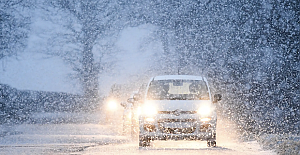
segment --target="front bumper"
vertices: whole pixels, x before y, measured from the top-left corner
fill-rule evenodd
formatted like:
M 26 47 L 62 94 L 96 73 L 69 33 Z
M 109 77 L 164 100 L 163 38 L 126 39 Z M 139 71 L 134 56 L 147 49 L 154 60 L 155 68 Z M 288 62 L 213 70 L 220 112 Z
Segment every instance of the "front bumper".
M 210 121 L 204 122 L 200 121 L 200 119 L 196 117 L 189 117 L 192 115 L 187 115 L 180 118 L 178 118 L 156 117 L 154 122 L 149 122 L 145 121 L 144 122 L 145 118 L 140 118 L 140 140 L 146 140 L 144 139 L 151 140 L 215 140 L 216 138 L 216 118 L 211 119 Z M 162 118 L 165 120 L 167 119 L 169 122 L 164 122 L 160 121 L 161 119 Z M 175 122 L 170 122 L 170 119 L 171 120 Z
M 158 133 L 150 132 L 147 134 L 140 135 L 140 140 L 148 139 L 151 140 L 200 140 L 204 141 L 209 140 L 215 140 L 216 135 L 215 134 L 217 133 L 211 132 L 204 132 L 196 134 L 174 134 Z

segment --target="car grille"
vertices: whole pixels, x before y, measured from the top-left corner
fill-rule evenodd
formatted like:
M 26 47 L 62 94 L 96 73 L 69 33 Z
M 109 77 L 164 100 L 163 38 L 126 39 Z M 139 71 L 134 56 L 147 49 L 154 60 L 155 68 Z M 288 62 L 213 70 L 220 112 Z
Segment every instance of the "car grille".
M 196 119 L 171 119 L 166 118 L 162 119 L 158 119 L 158 122 L 159 130 L 164 133 L 171 134 L 184 134 L 193 133 L 195 131 L 196 127 Z M 170 127 L 170 125 L 165 125 L 167 124 L 172 124 L 175 126 Z
M 194 114 L 198 112 L 196 111 L 183 111 L 177 112 L 176 110 L 174 111 L 158 111 L 158 114 L 178 114 L 176 113 L 183 114 Z
M 164 128 L 160 129 L 163 133 L 174 134 L 184 134 L 193 133 L 196 129 L 196 127 L 191 127 L 189 128 Z
M 170 119 L 166 118 L 164 119 L 158 119 L 158 123 L 169 122 L 196 122 L 196 119 Z

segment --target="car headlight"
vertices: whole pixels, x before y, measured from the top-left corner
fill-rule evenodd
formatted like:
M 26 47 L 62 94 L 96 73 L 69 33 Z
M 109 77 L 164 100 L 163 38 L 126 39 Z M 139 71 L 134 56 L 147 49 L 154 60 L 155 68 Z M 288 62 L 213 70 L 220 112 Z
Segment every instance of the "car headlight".
M 206 117 L 199 119 L 203 122 L 208 122 L 212 119 L 209 117 Z
M 141 116 L 140 115 L 142 112 L 142 110 L 140 106 L 137 108 L 137 116 Z
M 202 116 L 209 116 L 211 113 L 211 107 L 208 105 L 204 105 L 200 107 L 197 111 L 197 113 L 201 115 Z
M 117 109 L 117 102 L 114 100 L 109 100 L 107 104 L 108 110 L 111 110 L 112 111 Z
M 131 114 L 130 112 L 127 116 L 128 119 L 131 119 Z
M 154 118 L 150 117 L 148 117 L 144 119 L 146 120 L 144 121 L 149 122 L 154 122 Z
M 143 106 L 143 109 L 142 114 L 145 115 L 153 115 L 157 114 L 157 109 L 152 105 L 147 105 L 147 104 Z

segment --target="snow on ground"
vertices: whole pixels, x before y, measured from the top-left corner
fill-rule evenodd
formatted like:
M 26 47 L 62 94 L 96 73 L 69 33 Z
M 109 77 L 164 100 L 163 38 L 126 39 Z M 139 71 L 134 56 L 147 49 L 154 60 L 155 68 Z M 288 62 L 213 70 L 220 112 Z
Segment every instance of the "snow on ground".
M 76 152 L 89 147 L 100 145 L 105 145 L 113 143 L 120 143 L 124 142 L 128 139 L 124 136 L 120 136 L 113 130 L 111 130 L 111 127 L 107 125 L 93 124 L 24 124 L 22 125 L 7 127 L 10 131 L 14 131 L 7 135 L 0 138 L 0 154 L 8 154 L 12 155 L 19 154 L 44 154 L 65 153 Z
M 87 123 L 92 124 L 101 124 L 101 122 L 105 122 L 105 116 L 99 112 L 95 111 L 97 112 L 85 113 L 87 112 L 75 112 L 77 113 L 71 112 L 55 112 L 51 113 L 49 112 L 37 113 L 33 113 L 30 117 L 31 122 L 43 124 L 45 124 L 44 122 L 48 123 L 46 124 L 52 123 L 56 124 L 61 123 L 68 123 L 83 124 Z
M 93 147 L 90 147 L 79 153 L 82 155 L 103 154 L 107 155 L 114 154 L 121 154 L 127 155 L 143 154 L 141 155 L 148 154 L 171 155 L 193 154 L 212 155 L 275 155 L 274 152 L 268 150 L 266 151 L 261 148 L 258 143 L 254 141 L 252 142 L 232 143 L 228 142 L 228 145 L 219 146 L 214 148 L 209 148 L 206 146 L 206 142 L 190 141 L 164 141 L 160 142 L 153 142 L 152 146 L 148 148 L 139 148 L 137 142 L 133 142 L 121 144 L 101 145 Z
M 87 113 L 75 114 L 67 113 L 63 114 L 59 113 L 53 114 L 49 113 L 45 115 L 43 114 L 34 116 L 34 119 L 43 119 L 48 121 L 44 122 L 39 122 L 39 124 L 21 124 L 17 125 L 7 124 L 0 125 L 0 154 L 18 155 L 23 154 L 29 155 L 52 154 L 70 154 L 75 152 L 79 152 L 89 147 L 94 147 L 100 145 L 106 145 L 116 143 L 122 143 L 127 142 L 129 138 L 120 134 L 121 126 L 118 119 L 113 122 L 107 122 L 105 117 L 96 113 Z M 49 119 L 57 120 L 62 119 L 68 120 L 70 116 L 73 118 L 72 123 L 61 123 L 57 121 L 48 122 Z
M 138 148 L 138 140 L 131 140 L 129 136 L 121 136 L 122 126 L 121 119 L 122 118 L 115 113 L 108 118 L 104 118 L 103 115 L 88 114 L 73 115 L 75 119 L 84 119 L 89 117 L 90 120 L 78 123 L 49 123 L 10 125 L 1 125 L 0 128 L 0 154 L 19 155 L 26 154 L 30 155 L 51 154 L 70 154 L 83 155 L 87 154 L 91 155 L 96 154 L 164 154 L 170 154 L 174 155 L 179 154 L 207 154 L 211 155 L 215 154 L 234 155 L 275 155 L 274 151 L 262 149 L 258 142 L 254 141 L 243 142 L 238 140 L 234 131 L 233 125 L 226 121 L 218 120 L 217 135 L 217 147 L 213 148 L 208 148 L 205 141 L 155 141 L 151 143 L 151 147 L 145 148 Z M 54 118 L 57 117 L 62 117 L 69 114 L 62 115 L 58 114 L 53 115 L 49 114 L 47 115 L 43 115 L 43 118 L 48 117 Z M 37 115 L 36 118 L 42 117 Z M 98 122 L 94 120 L 100 120 Z
M 206 147 L 206 141 L 153 141 L 150 147 L 144 148 L 138 148 L 138 141 L 132 141 L 128 143 L 120 144 L 101 145 L 87 148 L 78 154 L 84 155 L 101 154 L 109 155 L 112 154 L 136 155 L 139 154 L 146 155 L 150 154 L 169 155 L 195 154 L 210 155 L 275 155 L 276 153 L 271 150 L 265 150 L 261 147 L 257 141 L 249 141 L 245 142 L 238 140 L 237 135 L 235 131 L 234 125 L 228 121 L 218 119 L 217 134 L 217 147 L 213 148 Z
M 263 134 L 265 135 L 261 135 L 258 139 L 258 142 L 266 149 L 274 149 L 275 147 L 275 152 L 280 155 L 284 155 L 288 154 L 291 155 L 299 155 L 300 153 L 300 136 L 298 135 L 290 135 L 286 134 L 281 135 L 269 134 Z

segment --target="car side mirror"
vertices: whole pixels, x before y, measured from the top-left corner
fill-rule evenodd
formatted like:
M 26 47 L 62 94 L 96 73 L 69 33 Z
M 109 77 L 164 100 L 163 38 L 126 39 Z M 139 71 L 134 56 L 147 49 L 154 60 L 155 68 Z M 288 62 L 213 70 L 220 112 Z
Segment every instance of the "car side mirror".
M 134 103 L 135 99 L 134 101 L 134 98 L 130 98 L 126 101 L 129 103 Z
M 121 102 L 120 105 L 125 108 L 127 107 L 127 103 L 125 102 Z
M 141 99 L 141 95 L 139 94 L 134 94 L 133 97 L 134 101 L 137 101 Z
M 215 94 L 213 99 L 213 103 L 216 103 L 222 99 L 222 95 L 220 94 Z

